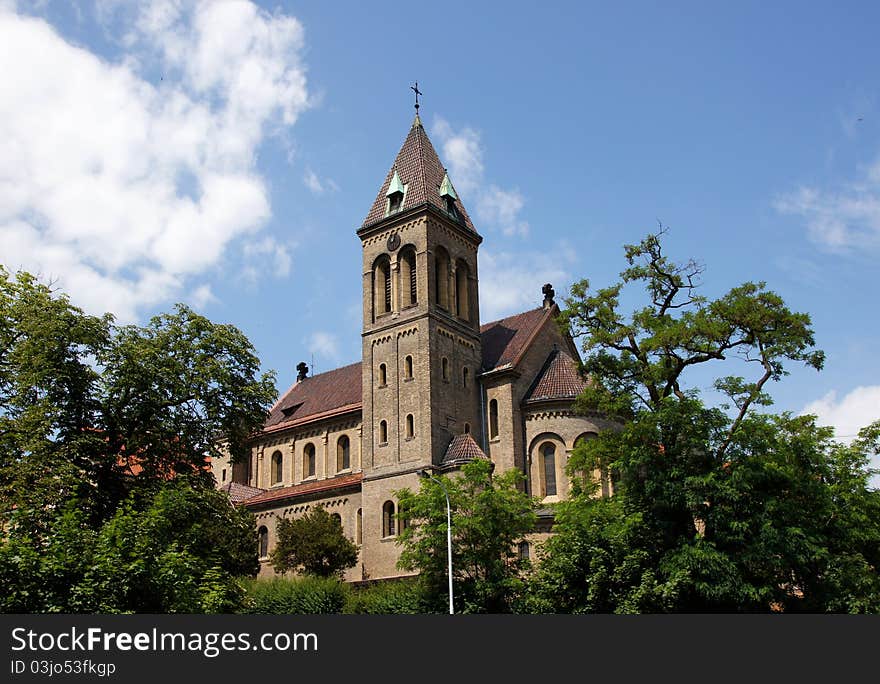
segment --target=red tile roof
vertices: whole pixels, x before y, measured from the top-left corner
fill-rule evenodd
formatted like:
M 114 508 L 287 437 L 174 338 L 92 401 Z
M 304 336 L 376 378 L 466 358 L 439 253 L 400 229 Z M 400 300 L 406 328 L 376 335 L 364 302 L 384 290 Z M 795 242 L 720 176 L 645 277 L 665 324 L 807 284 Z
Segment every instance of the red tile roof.
M 252 487 L 244 484 L 231 482 L 220 487 L 220 490 L 226 492 L 233 503 L 241 503 L 266 491 L 256 487 Z
M 572 399 L 578 396 L 586 386 L 586 381 L 581 377 L 577 362 L 565 352 L 556 350 L 550 356 L 532 389 L 526 395 L 525 402 L 531 402 L 552 399 Z
M 264 425 L 264 431 L 298 425 L 307 419 L 312 420 L 322 416 L 329 416 L 360 408 L 362 399 L 361 363 L 355 363 L 344 367 L 309 377 L 295 383 L 281 399 L 272 408 Z
M 247 507 L 256 506 L 292 497 L 344 488 L 359 484 L 362 479 L 362 473 L 356 473 L 286 487 L 267 490 L 256 496 L 245 501 Z
M 401 182 L 407 186 L 401 211 L 428 203 L 444 211 L 447 203 L 439 195 L 439 190 L 446 172 L 420 121 L 417 116 L 381 188 L 371 209 L 363 223 L 364 228 L 384 218 L 387 204 L 387 192 L 396 169 Z M 458 198 L 455 202 L 456 209 L 467 229 L 476 232 L 467 212 Z
M 294 384 L 271 409 L 263 428 L 264 432 L 284 429 L 323 418 L 361 409 L 362 403 L 362 387 L 361 364 L 360 362 L 310 377 Z M 486 324 L 481 327 L 484 372 L 515 366 L 544 322 L 555 312 L 555 307 L 549 310 L 539 308 Z
M 484 372 L 495 370 L 510 366 L 515 366 L 544 321 L 556 312 L 556 306 L 549 309 L 538 308 L 480 326 Z
M 487 457 L 480 447 L 479 447 L 470 434 L 459 434 L 454 437 L 449 445 L 442 461 L 442 465 L 452 465 L 481 458 L 486 459 Z

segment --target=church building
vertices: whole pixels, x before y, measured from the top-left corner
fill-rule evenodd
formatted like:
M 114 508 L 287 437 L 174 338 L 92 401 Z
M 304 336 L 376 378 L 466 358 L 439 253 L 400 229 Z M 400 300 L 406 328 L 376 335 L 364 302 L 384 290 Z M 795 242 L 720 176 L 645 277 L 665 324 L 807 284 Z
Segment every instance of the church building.
M 578 440 L 589 438 L 610 425 L 599 416 L 575 415 L 571 405 L 585 385 L 578 372 L 578 352 L 572 340 L 561 332 L 554 319 L 558 312 L 552 287 L 546 284 L 533 309 L 485 324 L 480 321 L 478 251 L 482 241 L 417 115 L 357 234 L 362 246 L 362 361 L 309 377 L 306 363 L 299 363 L 296 381 L 271 409 L 261 432 L 254 437 L 249 462 L 232 464 L 222 458 L 211 463 L 217 484 L 255 515 L 260 538 L 261 576 L 274 574 L 268 556 L 275 542 L 276 518 L 300 516 L 316 505 L 339 517 L 344 531 L 360 548 L 359 564 L 345 573 L 347 581 L 399 577 L 395 490 L 419 488 L 419 471 L 446 473 L 473 459 L 491 459 L 497 473 L 516 468 L 525 474 L 527 491 L 549 505 L 567 496 L 566 460 Z

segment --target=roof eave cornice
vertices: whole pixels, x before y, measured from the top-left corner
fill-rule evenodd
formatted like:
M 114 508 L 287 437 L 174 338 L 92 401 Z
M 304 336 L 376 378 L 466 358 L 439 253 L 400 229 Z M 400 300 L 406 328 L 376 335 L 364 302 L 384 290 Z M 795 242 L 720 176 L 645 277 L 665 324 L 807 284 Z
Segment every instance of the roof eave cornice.
M 432 214 L 442 220 L 462 236 L 478 245 L 482 243 L 483 239 L 479 234 L 458 221 L 451 219 L 449 214 L 428 201 L 382 218 L 369 224 L 364 225 L 355 232 L 362 240 L 389 228 L 400 222 L 404 222 L 426 212 Z

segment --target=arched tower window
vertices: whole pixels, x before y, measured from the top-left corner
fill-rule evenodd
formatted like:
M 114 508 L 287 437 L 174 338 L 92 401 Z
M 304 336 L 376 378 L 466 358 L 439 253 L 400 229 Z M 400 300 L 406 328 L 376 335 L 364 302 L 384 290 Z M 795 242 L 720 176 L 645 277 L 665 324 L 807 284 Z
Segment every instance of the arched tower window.
M 409 380 L 413 378 L 413 356 L 407 355 L 404 362 L 404 379 Z
M 272 455 L 271 460 L 271 481 L 273 485 L 281 483 L 283 479 L 283 456 L 281 452 L 276 450 Z
M 382 255 L 374 262 L 373 273 L 374 305 L 376 316 L 382 315 L 388 313 L 392 310 L 391 303 L 391 273 L 390 260 L 387 255 Z
M 417 290 L 416 256 L 414 247 L 409 246 L 401 250 L 399 258 L 400 266 L 400 281 L 401 303 L 402 307 L 414 306 L 418 303 Z
M 442 308 L 449 309 L 449 276 L 450 260 L 448 252 L 442 247 L 437 247 L 435 254 L 435 303 Z
M 394 502 L 389 500 L 384 503 L 382 509 L 382 537 L 390 537 L 395 535 L 395 506 Z
M 406 437 L 411 439 L 414 435 L 414 417 L 411 413 L 406 416 Z
M 449 380 L 449 360 L 444 356 L 441 360 L 441 374 L 442 380 L 447 381 Z
M 467 388 L 469 383 L 469 369 L 466 367 L 464 367 L 462 373 L 462 379 L 463 387 Z
M 355 542 L 357 545 L 361 545 L 363 540 L 363 536 L 362 509 L 358 508 L 356 514 L 355 537 Z
M 266 558 L 268 555 L 268 530 L 265 526 L 261 526 L 258 530 L 259 548 L 259 554 L 260 558 Z
M 498 422 L 498 402 L 496 398 L 489 401 L 489 435 L 490 439 L 494 439 L 498 437 L 499 433 Z
M 469 266 L 463 261 L 459 260 L 456 265 L 456 302 L 456 315 L 465 320 L 470 321 L 469 281 Z
M 303 453 L 303 478 L 314 477 L 316 473 L 316 452 L 315 447 L 311 442 L 305 445 Z
M 387 384 L 387 368 L 385 363 L 381 363 L 379 366 L 378 379 L 378 383 L 380 387 L 385 387 Z
M 338 513 L 333 513 L 329 516 L 333 519 L 339 524 L 340 528 L 342 527 L 342 519 L 340 514 Z
M 350 440 L 348 436 L 342 434 L 337 441 L 337 471 L 349 470 L 351 466 L 350 457 Z
M 546 442 L 540 446 L 539 452 L 541 456 L 544 479 L 543 496 L 553 496 L 557 494 L 556 471 L 556 448 L 554 444 L 550 442 Z
M 379 440 L 380 444 L 384 444 L 388 442 L 388 434 L 387 423 L 385 420 L 381 420 L 379 426 Z

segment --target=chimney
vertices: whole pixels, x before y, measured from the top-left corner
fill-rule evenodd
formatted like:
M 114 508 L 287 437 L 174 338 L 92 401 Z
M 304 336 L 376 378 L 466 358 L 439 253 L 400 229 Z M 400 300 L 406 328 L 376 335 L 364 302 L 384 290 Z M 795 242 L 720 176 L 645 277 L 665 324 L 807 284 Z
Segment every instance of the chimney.
M 305 362 L 301 362 L 296 366 L 297 372 L 297 383 L 307 378 L 308 372 L 308 366 Z
M 547 282 L 542 288 L 542 292 L 544 296 L 543 303 L 543 309 L 547 310 L 555 304 L 554 300 L 555 294 L 554 290 L 551 284 Z

